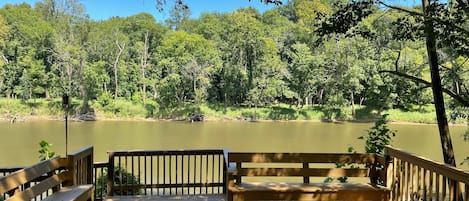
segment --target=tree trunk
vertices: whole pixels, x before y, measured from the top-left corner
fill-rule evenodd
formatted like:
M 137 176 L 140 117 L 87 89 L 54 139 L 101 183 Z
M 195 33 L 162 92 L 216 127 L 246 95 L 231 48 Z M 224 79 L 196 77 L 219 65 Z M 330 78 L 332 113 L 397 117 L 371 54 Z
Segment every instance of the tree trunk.
M 321 89 L 318 97 L 318 104 L 321 105 L 322 103 L 324 91 L 324 89 Z
M 351 105 L 352 112 L 352 116 L 355 117 L 355 113 L 356 113 L 355 109 L 354 94 L 352 90 L 350 97 Z
M 425 21 L 425 27 L 426 45 L 430 68 L 432 84 L 432 88 L 437 119 L 442 149 L 444 161 L 447 165 L 456 166 L 456 163 L 452 144 L 445 108 L 443 95 L 441 81 L 438 65 L 438 58 L 436 50 L 436 43 L 435 34 L 432 21 L 428 17 Z M 426 9 L 429 3 L 429 0 L 422 0 L 422 7 L 424 15 L 428 15 Z
M 119 49 L 119 51 L 116 57 L 116 59 L 114 63 L 114 73 L 115 89 L 114 100 L 114 104 L 117 100 L 118 92 L 118 66 L 120 58 L 123 52 L 125 47 L 125 43 L 120 44 L 117 38 L 116 40 L 116 44 Z
M 148 56 L 148 38 L 149 36 L 148 31 L 147 31 L 144 36 L 144 45 L 142 55 L 141 65 L 142 69 L 142 99 L 144 106 L 146 102 L 146 87 L 145 74 L 145 70 L 147 66 Z

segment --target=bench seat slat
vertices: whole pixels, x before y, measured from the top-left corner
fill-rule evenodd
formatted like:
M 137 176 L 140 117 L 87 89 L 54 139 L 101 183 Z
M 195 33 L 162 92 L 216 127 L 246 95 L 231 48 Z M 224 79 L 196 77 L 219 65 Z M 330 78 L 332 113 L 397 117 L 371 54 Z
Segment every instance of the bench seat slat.
M 311 201 L 334 200 L 352 200 L 356 201 L 363 200 L 388 200 L 390 190 L 386 188 L 362 183 L 318 183 L 306 184 L 300 183 L 296 184 L 290 183 L 287 184 L 283 183 L 244 183 L 234 186 L 229 186 L 229 190 L 232 194 L 234 200 L 306 200 Z
M 282 168 L 240 168 L 237 172 L 233 172 L 233 175 L 240 176 L 278 176 L 282 177 L 293 176 L 304 176 L 327 177 L 342 177 L 346 176 L 351 177 L 367 177 L 369 174 L 369 169 L 365 168 L 354 168 L 352 169 L 338 168 Z
M 45 199 L 42 201 L 85 201 L 92 197 L 93 197 L 93 185 L 77 185 L 79 186 L 65 187 L 60 190 L 60 191 L 56 192 L 49 196 Z
M 228 187 L 230 191 L 238 193 L 247 192 L 263 191 L 276 192 L 308 192 L 325 193 L 345 191 L 358 191 L 362 192 L 365 191 L 369 192 L 378 191 L 389 192 L 389 189 L 385 187 L 373 185 L 368 183 L 312 183 L 308 184 L 300 183 L 290 183 L 268 182 L 246 182 L 239 184 L 235 185 L 231 185 Z

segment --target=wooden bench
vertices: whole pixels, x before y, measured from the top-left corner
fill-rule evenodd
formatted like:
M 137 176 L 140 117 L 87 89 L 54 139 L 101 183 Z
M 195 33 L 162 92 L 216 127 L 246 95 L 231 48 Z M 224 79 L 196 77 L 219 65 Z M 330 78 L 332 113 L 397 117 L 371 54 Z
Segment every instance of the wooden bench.
M 381 184 L 386 184 L 387 168 L 388 163 L 385 159 L 374 154 L 332 154 L 310 153 L 228 153 L 228 160 L 229 166 L 228 175 L 227 200 L 243 201 L 248 200 L 341 200 L 389 200 L 390 190 Z M 326 180 L 331 180 L 334 178 L 343 178 L 347 177 L 347 182 L 323 182 Z
M 41 162 L 26 168 L 22 169 L 0 178 L 0 195 L 6 193 L 9 195 L 6 200 L 11 201 L 31 200 L 37 198 L 48 201 L 70 201 L 75 200 L 79 201 L 94 200 L 93 196 L 92 173 L 92 159 L 93 147 L 87 147 L 67 156 L 66 158 L 56 157 Z

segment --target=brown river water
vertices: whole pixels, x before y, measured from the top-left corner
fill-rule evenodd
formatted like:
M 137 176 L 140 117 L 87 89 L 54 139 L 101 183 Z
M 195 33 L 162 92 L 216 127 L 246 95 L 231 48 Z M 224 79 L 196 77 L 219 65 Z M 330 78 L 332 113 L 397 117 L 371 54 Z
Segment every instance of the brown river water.
M 219 121 L 196 123 L 155 121 L 99 121 L 95 122 L 69 122 L 69 139 L 68 148 L 69 152 L 88 145 L 94 145 L 94 161 L 107 161 L 107 151 L 112 150 L 145 149 L 154 149 L 158 150 L 173 149 L 221 148 L 233 151 L 275 152 L 347 152 L 347 147 L 352 146 L 359 152 L 364 151 L 364 141 L 356 139 L 365 133 L 374 124 L 370 123 L 335 123 L 313 122 L 225 122 Z M 61 155 L 65 155 L 65 123 L 60 121 L 33 121 L 29 122 L 10 124 L 6 122 L 0 123 L 0 167 L 6 167 L 30 165 L 39 161 L 39 141 L 45 140 L 52 144 L 52 150 Z M 404 149 L 410 152 L 438 161 L 442 161 L 440 142 L 437 125 L 391 124 L 390 128 L 397 131 L 397 135 L 393 140 L 393 146 Z M 462 162 L 469 154 L 469 141 L 464 141 L 463 136 L 469 126 L 450 126 L 457 163 Z M 469 170 L 469 164 L 458 165 L 461 169 Z

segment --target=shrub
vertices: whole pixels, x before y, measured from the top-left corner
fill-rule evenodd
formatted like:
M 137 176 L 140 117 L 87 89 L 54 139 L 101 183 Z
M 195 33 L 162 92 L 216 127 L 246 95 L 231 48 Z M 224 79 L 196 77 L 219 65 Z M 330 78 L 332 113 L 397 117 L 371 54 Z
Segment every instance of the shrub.
M 55 152 L 51 151 L 52 144 L 49 143 L 43 140 L 39 143 L 40 147 L 39 151 L 39 157 L 41 161 L 47 160 L 55 156 L 56 155 Z
M 391 142 L 391 138 L 395 136 L 396 135 L 396 131 L 391 130 L 388 128 L 387 121 L 386 117 L 387 119 L 388 114 L 384 114 L 381 118 L 376 121 L 374 126 L 369 130 L 368 129 L 367 134 L 358 138 L 359 139 L 365 140 L 365 150 L 367 153 L 371 153 L 384 154 L 384 150 L 385 146 L 390 144 Z
M 114 169 L 114 183 L 116 183 L 121 184 L 119 183 L 128 184 L 140 184 L 140 182 L 138 178 L 139 176 L 132 175 L 131 173 L 127 172 L 124 168 L 119 166 L 115 166 Z M 107 193 L 107 182 L 108 174 L 107 169 L 101 176 L 97 178 L 96 183 L 96 197 L 106 197 Z M 124 191 L 116 190 L 113 191 L 113 195 L 140 195 L 143 193 L 141 189 L 137 189 L 135 190 L 128 190 Z

